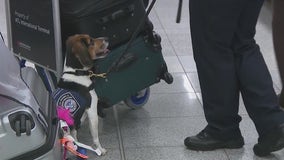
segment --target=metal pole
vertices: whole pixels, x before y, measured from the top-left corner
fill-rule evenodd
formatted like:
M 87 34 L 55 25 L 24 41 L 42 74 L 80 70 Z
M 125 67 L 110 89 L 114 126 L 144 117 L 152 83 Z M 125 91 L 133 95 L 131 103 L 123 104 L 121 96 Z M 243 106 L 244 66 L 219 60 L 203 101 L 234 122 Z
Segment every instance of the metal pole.
M 61 76 L 63 69 L 63 60 L 62 49 L 61 32 L 60 14 L 59 0 L 52 0 L 53 12 L 54 30 L 55 45 L 55 49 L 56 55 L 55 53 L 56 59 L 56 76 L 58 80 Z
M 10 49 L 13 53 L 12 42 L 12 36 L 11 25 L 11 21 L 10 6 L 10 2 L 9 0 L 5 0 L 5 6 L 6 10 L 5 8 L 6 13 L 6 17 L 7 31 L 7 40 L 9 51 Z

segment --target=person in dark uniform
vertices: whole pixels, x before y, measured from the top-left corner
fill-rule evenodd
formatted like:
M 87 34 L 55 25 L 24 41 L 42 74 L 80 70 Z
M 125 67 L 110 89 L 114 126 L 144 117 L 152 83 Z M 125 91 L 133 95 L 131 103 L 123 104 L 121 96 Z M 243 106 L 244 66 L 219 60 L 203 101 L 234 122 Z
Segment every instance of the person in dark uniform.
M 274 0 L 273 3 L 273 39 L 275 51 L 276 56 L 280 73 L 280 75 L 282 82 L 282 86 L 284 86 L 284 0 Z M 284 87 L 282 87 L 282 90 L 280 94 L 279 99 L 280 104 L 284 109 Z
M 273 88 L 272 78 L 271 77 L 259 47 L 254 38 L 256 30 L 256 23 L 264 0 L 189 0 L 191 32 L 193 51 L 198 73 L 203 101 L 203 106 L 206 120 L 208 124 L 201 132 L 194 136 L 187 137 L 184 142 L 188 149 L 195 150 L 213 150 L 221 148 L 240 148 L 244 145 L 244 141 L 239 126 L 241 118 L 238 114 L 240 93 L 241 93 L 247 112 L 254 123 L 259 136 L 258 142 L 253 148 L 255 154 L 259 156 L 265 156 L 284 147 L 284 113 L 280 108 L 277 96 Z

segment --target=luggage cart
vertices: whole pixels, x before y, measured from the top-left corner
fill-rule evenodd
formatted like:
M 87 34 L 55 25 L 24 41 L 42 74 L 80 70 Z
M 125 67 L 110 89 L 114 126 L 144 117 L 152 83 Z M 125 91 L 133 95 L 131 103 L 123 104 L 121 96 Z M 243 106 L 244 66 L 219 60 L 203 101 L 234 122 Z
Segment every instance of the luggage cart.
M 1 94 L 0 99 L 1 103 L 0 121 L 1 119 L 0 132 L 0 142 L 3 147 L 0 150 L 1 159 L 22 160 L 29 160 L 34 159 L 39 160 L 62 159 L 62 147 L 59 140 L 61 136 L 59 125 L 57 118 L 56 107 L 54 103 L 53 98 L 50 93 L 56 87 L 52 80 L 50 72 L 56 75 L 60 75 L 62 70 L 62 66 L 61 45 L 59 19 L 57 19 L 59 12 L 59 3 L 55 0 L 38 0 L 40 1 L 26 0 L 21 1 L 13 0 L 5 0 L 5 6 L 7 18 L 8 43 L 8 47 L 1 43 L 1 55 L 3 63 L 1 61 L 1 68 L 7 68 L 1 71 L 1 75 L 6 74 L 6 76 L 1 76 L 1 84 L 6 84 L 1 87 Z M 19 64 L 21 60 L 26 60 L 35 64 L 36 68 L 41 68 L 40 72 L 44 75 L 44 83 L 37 71 L 32 67 L 24 67 Z M 8 86 L 16 86 L 14 88 Z
M 150 93 L 150 86 L 158 82 L 162 79 L 168 83 L 172 83 L 173 79 L 170 73 L 168 73 L 167 66 L 162 55 L 161 40 L 160 36 L 153 31 L 153 25 L 149 19 L 148 15 L 154 4 L 155 0 L 149 5 L 148 1 L 142 0 L 86 0 L 82 1 L 70 0 L 68 1 L 60 0 L 61 14 L 62 36 L 63 42 L 71 35 L 80 33 L 83 34 L 88 34 L 93 37 L 99 37 L 101 36 L 109 38 L 111 51 L 107 57 L 96 61 L 93 69 L 94 73 L 101 74 L 107 74 L 106 77 L 95 77 L 95 89 L 99 98 L 101 106 L 109 107 L 123 100 L 130 108 L 140 108 L 147 103 Z M 147 12 L 145 6 L 149 6 Z
M 29 67 L 20 68 L 19 62 L 6 46 L 2 40 L 0 40 L 0 53 L 1 57 L 0 62 L 1 67 L 0 74 L 0 101 L 1 105 L 0 110 L 0 142 L 1 146 L 0 151 L 1 159 L 18 160 L 28 160 L 35 159 L 40 160 L 61 159 L 62 155 L 61 146 L 59 142 L 60 133 L 59 132 L 59 124 L 57 120 L 56 107 L 53 102 L 53 100 L 39 76 L 33 68 Z
M 99 98 L 99 105 L 105 107 L 109 107 L 123 100 L 130 108 L 139 108 L 146 104 L 150 95 L 150 86 L 163 80 L 170 84 L 173 80 L 171 74 L 167 72 L 167 67 L 162 55 L 161 40 L 160 36 L 153 31 L 153 25 L 147 17 L 144 4 L 144 0 L 88 0 L 80 1 L 80 5 L 85 2 L 97 5 L 105 5 L 105 8 L 98 11 L 94 6 L 88 5 L 81 5 L 88 8 L 89 14 L 75 15 L 80 12 L 71 7 L 77 7 L 78 1 L 74 0 L 67 1 L 63 0 L 58 1 L 54 0 L 49 1 L 45 0 L 24 0 L 20 1 L 14 0 L 6 0 L 7 12 L 9 48 L 19 58 L 28 60 L 35 64 L 48 89 L 52 92 L 56 87 L 55 83 L 60 77 L 62 73 L 64 52 L 64 46 L 66 38 L 71 35 L 83 33 L 88 34 L 93 37 L 104 36 L 110 37 L 111 43 L 111 51 L 107 57 L 95 62 L 94 73 L 102 73 L 109 72 L 105 78 L 95 78 L 95 89 Z M 138 25 L 143 18 L 147 19 L 139 30 L 137 35 L 133 37 L 133 43 L 127 44 L 132 35 L 137 29 Z M 150 6 L 153 7 L 154 1 Z M 123 37 L 126 33 L 127 38 Z M 122 30 L 124 34 L 120 35 Z M 111 66 L 115 66 L 110 70 Z

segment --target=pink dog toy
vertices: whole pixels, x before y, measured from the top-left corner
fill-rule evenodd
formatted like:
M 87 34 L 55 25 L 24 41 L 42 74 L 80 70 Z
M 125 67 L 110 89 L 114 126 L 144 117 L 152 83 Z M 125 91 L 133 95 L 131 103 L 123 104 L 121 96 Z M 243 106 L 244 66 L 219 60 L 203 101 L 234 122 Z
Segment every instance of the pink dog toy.
M 61 120 L 65 121 L 68 125 L 69 126 L 73 126 L 74 124 L 74 120 L 72 116 L 69 111 L 69 109 L 67 109 L 61 106 L 58 106 L 57 109 L 58 118 Z

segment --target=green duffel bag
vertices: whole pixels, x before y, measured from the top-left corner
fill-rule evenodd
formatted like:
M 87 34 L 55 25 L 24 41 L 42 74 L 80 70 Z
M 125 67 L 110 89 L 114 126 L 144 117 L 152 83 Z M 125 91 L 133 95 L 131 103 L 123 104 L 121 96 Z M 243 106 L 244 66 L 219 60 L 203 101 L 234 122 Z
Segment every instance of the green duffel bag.
M 95 61 L 94 73 L 98 74 L 102 74 L 106 73 L 105 77 L 95 77 L 94 80 L 95 89 L 101 103 L 107 106 L 111 106 L 119 102 L 124 100 L 129 106 L 133 108 L 143 106 L 148 99 L 149 93 L 149 86 L 159 82 L 163 78 L 168 84 L 172 83 L 173 79 L 170 73 L 168 73 L 167 66 L 164 60 L 161 50 L 160 39 L 159 35 L 154 33 L 153 35 L 141 35 L 135 39 L 127 51 L 125 52 L 127 44 L 125 44 L 112 50 L 107 57 Z M 140 93 L 144 90 L 145 92 Z

